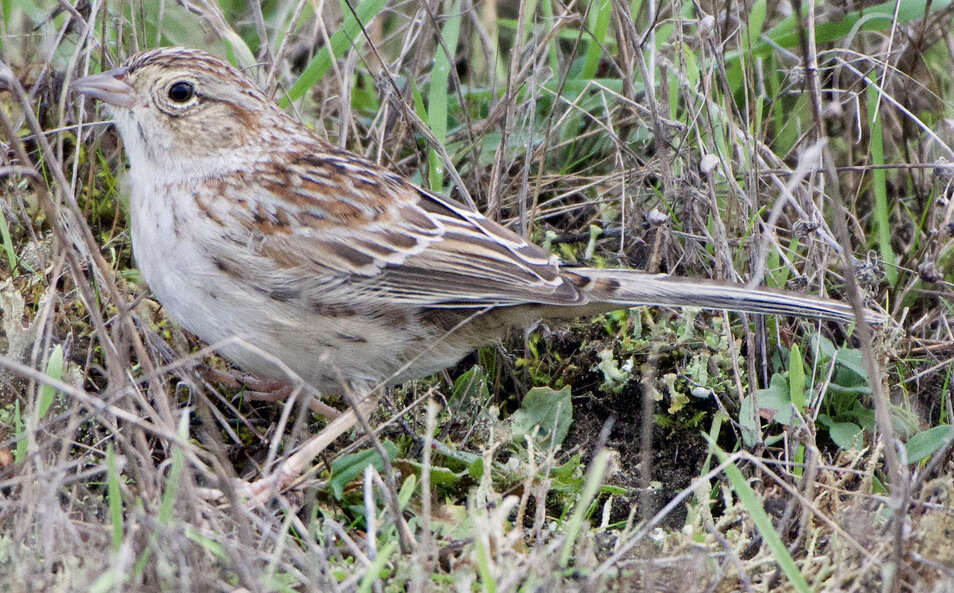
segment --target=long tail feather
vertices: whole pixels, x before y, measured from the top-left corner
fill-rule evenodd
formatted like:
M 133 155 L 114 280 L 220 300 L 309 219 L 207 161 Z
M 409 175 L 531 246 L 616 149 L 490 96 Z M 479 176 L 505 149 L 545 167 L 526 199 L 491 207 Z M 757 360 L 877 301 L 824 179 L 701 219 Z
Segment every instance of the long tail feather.
M 632 306 L 643 305 L 674 306 L 694 306 L 703 308 L 846 321 L 855 320 L 855 311 L 849 303 L 791 292 L 758 288 L 752 289 L 729 283 L 672 277 L 664 274 L 652 274 L 631 270 L 580 268 L 564 271 L 564 275 L 572 278 L 590 303 Z M 882 313 L 866 308 L 864 320 L 872 324 L 883 324 L 888 319 Z

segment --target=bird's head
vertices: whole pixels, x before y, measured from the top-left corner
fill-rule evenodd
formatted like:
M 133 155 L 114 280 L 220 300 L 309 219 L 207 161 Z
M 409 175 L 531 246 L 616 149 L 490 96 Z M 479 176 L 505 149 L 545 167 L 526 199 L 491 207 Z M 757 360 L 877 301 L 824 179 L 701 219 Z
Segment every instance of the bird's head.
M 275 123 L 286 116 L 265 97 L 246 76 L 229 64 L 205 52 L 180 48 L 162 48 L 134 54 L 118 68 L 76 80 L 70 85 L 73 91 L 101 101 L 107 106 L 123 139 L 132 167 L 209 167 L 228 166 L 230 160 L 245 161 L 268 145 L 268 130 L 276 129 Z

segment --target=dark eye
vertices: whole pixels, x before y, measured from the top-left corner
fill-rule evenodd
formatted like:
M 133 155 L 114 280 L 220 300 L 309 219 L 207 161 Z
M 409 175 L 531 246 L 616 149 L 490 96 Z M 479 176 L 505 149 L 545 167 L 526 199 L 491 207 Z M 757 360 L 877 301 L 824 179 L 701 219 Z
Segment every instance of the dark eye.
M 180 81 L 173 84 L 168 91 L 168 95 L 171 100 L 177 103 L 184 103 L 189 100 L 194 96 L 194 87 L 192 83 Z

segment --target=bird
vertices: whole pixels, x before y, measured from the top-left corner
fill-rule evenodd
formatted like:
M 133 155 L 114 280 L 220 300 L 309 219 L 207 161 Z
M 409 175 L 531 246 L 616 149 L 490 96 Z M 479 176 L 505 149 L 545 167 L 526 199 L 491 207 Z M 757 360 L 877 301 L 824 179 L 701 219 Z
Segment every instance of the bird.
M 419 186 L 369 159 L 333 145 L 283 110 L 236 67 L 202 50 L 167 46 L 135 53 L 114 69 L 75 80 L 71 91 L 103 103 L 121 137 L 129 164 L 129 222 L 135 261 L 146 283 L 169 316 L 243 370 L 271 380 L 300 379 L 321 393 L 360 393 L 358 408 L 345 411 L 277 472 L 279 483 L 302 469 L 304 459 L 348 429 L 375 405 L 374 388 L 426 376 L 452 366 L 477 347 L 498 341 L 511 327 L 524 327 L 536 321 L 570 319 L 638 305 L 686 306 L 851 322 L 856 318 L 853 308 L 845 302 L 795 293 L 632 270 L 572 266 L 469 206 Z M 883 314 L 867 309 L 864 322 L 884 323 Z

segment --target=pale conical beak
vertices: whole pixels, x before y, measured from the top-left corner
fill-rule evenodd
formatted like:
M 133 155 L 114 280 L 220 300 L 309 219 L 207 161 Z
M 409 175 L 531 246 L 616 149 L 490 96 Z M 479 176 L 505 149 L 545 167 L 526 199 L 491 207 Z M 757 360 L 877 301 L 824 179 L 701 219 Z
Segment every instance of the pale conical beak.
M 120 67 L 108 71 L 78 79 L 71 83 L 70 88 L 74 92 L 94 98 L 116 107 L 131 108 L 136 102 L 137 97 L 135 89 L 124 80 L 128 70 L 124 67 Z

